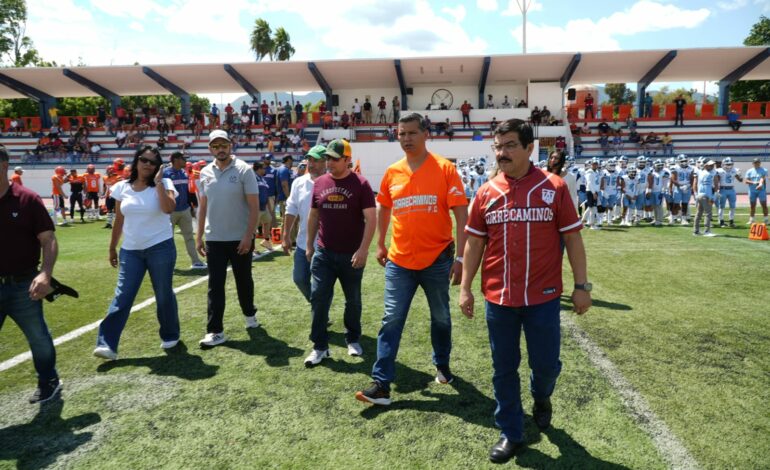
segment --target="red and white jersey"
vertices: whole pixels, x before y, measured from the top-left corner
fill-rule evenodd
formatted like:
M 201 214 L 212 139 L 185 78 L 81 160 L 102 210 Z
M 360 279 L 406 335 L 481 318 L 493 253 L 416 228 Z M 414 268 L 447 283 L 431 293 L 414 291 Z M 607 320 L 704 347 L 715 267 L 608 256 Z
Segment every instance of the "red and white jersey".
M 482 291 L 489 302 L 510 307 L 517 307 L 541 304 L 560 296 L 562 292 L 562 250 L 561 234 L 579 231 L 582 225 L 572 201 L 566 184 L 562 178 L 531 165 L 529 172 L 522 179 L 514 180 L 501 173 L 480 188 L 472 204 L 465 232 L 472 236 L 487 238 L 482 267 Z

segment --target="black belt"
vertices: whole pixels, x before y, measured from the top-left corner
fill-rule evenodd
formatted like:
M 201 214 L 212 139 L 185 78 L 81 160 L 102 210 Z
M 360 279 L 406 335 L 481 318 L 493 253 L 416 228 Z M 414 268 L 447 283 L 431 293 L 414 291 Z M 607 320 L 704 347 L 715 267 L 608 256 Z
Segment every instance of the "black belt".
M 734 188 L 735 187 L 720 186 L 719 190 L 733 190 Z
M 0 285 L 6 285 L 20 283 L 30 281 L 34 279 L 37 276 L 38 272 L 34 271 L 25 274 L 21 274 L 7 275 L 0 276 Z

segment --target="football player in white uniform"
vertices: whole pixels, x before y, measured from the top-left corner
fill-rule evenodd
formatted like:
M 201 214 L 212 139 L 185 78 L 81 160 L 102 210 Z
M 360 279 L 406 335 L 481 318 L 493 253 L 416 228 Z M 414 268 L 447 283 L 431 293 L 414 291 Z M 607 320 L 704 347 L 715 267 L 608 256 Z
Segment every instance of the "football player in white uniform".
M 591 168 L 585 172 L 586 186 L 586 201 L 587 223 L 592 230 L 601 230 L 601 221 L 598 212 L 599 199 L 602 176 L 602 172 L 599 167 L 600 163 L 597 158 L 593 158 L 590 162 Z
M 717 173 L 720 182 L 717 202 L 718 204 L 718 211 L 719 227 L 725 227 L 724 214 L 726 203 L 729 203 L 729 226 L 732 228 L 736 227 L 734 222 L 736 202 L 735 180 L 742 182 L 743 180 L 739 170 L 734 167 L 734 163 L 730 157 L 726 157 L 721 163 L 721 168 L 717 169 Z
M 685 155 L 681 154 L 677 157 L 677 166 L 671 174 L 671 182 L 673 202 L 672 210 L 672 214 L 675 221 L 681 221 L 681 225 L 688 225 L 688 212 L 689 202 L 692 194 L 691 192 L 693 175 L 693 171 Z
M 616 171 L 616 163 L 614 159 L 609 159 L 606 164 L 606 168 L 602 174 L 602 179 L 600 185 L 602 201 L 602 205 L 605 211 L 605 218 L 607 225 L 611 225 L 612 222 L 615 215 L 614 210 L 619 207 L 618 202 L 618 195 L 619 177 Z

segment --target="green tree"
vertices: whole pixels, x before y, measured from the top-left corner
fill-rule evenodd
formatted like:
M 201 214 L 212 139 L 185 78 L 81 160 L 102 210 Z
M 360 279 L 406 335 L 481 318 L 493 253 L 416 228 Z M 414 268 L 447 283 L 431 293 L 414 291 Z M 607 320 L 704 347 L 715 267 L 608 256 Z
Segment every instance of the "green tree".
M 730 97 L 731 101 L 770 101 L 770 81 L 766 80 L 751 80 L 749 81 L 738 81 L 731 86 L 730 93 Z M 765 46 L 770 45 L 770 20 L 763 15 L 752 27 L 749 36 L 744 40 L 743 44 L 747 46 Z
M 271 61 L 275 60 L 280 61 L 288 61 L 295 54 L 295 48 L 291 45 L 290 36 L 286 30 L 282 27 L 277 28 L 274 35 L 271 27 L 267 21 L 259 17 L 255 22 L 250 38 L 250 49 L 255 53 L 256 61 L 261 61 L 266 57 Z M 277 91 L 274 95 L 274 100 L 277 105 Z M 292 91 L 292 105 L 294 100 Z
M 0 60 L 3 66 L 22 67 L 41 64 L 42 60 L 31 39 L 26 35 L 27 13 L 26 2 L 22 0 L 0 0 Z
M 617 105 L 624 104 L 629 104 L 634 102 L 636 98 L 636 93 L 628 88 L 625 83 L 606 83 L 604 92 L 609 96 L 609 104 Z
M 680 95 L 689 103 L 694 101 L 693 96 L 698 91 L 694 89 L 689 89 L 679 88 L 672 91 L 668 86 L 663 86 L 656 92 L 650 92 L 650 94 L 653 98 L 653 103 L 663 105 L 673 103 L 676 98 Z

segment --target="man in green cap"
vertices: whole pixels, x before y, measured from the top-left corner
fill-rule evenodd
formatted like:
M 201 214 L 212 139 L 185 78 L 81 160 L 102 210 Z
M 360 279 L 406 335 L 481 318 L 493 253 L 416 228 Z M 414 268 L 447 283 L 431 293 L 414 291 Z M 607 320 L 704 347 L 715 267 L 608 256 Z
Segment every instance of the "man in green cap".
M 325 159 L 326 147 L 322 145 L 316 145 L 309 150 L 305 156 L 307 163 L 307 172 L 293 181 L 287 201 L 282 230 L 282 245 L 285 253 L 289 254 L 292 248 L 291 234 L 295 223 L 299 225 L 299 229 L 296 239 L 296 251 L 294 257 L 293 279 L 299 290 L 308 301 L 310 300 L 311 279 L 310 264 L 307 259 L 305 250 L 307 238 L 307 221 L 311 206 L 311 201 L 315 180 L 326 172 L 326 164 Z

